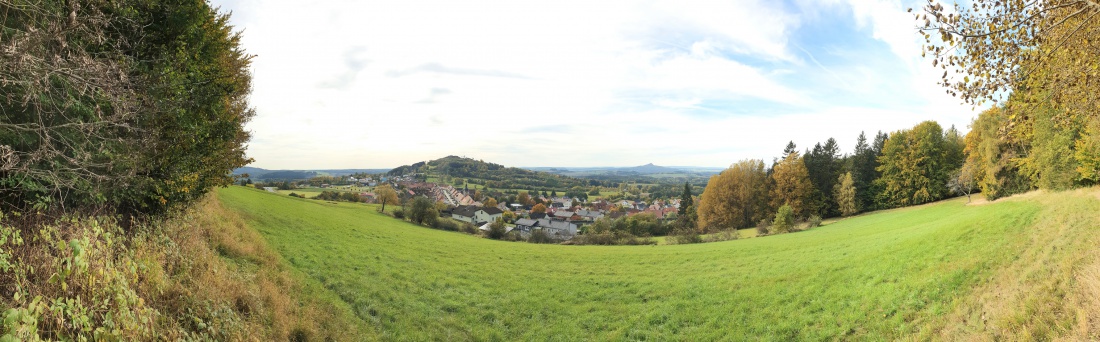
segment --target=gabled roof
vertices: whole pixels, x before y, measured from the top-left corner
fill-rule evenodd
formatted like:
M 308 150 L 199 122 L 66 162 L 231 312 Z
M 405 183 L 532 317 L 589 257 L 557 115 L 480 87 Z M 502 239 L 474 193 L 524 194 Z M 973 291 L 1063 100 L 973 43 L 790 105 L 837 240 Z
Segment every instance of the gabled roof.
M 473 206 L 460 206 L 452 209 L 452 215 L 457 215 L 467 217 L 472 217 L 475 215 L 476 211 L 480 209 L 480 208 Z
M 603 216 L 603 213 L 602 213 L 598 211 L 588 210 L 582 210 L 584 209 L 577 211 L 576 214 L 583 217 L 593 218 L 597 218 Z
M 565 211 L 557 211 L 552 214 L 556 217 L 563 218 L 567 218 L 572 217 L 574 213 L 573 212 Z
M 537 220 L 529 219 L 519 219 L 514 222 L 518 226 L 537 226 L 539 222 Z
M 501 214 L 504 212 L 500 209 L 495 207 L 488 207 L 490 208 L 485 208 L 483 209 L 487 214 L 492 215 Z
M 571 228 L 575 229 L 576 225 L 565 221 L 561 221 L 546 219 L 539 219 L 538 222 L 540 227 L 546 228 L 559 229 L 569 231 L 573 230 Z

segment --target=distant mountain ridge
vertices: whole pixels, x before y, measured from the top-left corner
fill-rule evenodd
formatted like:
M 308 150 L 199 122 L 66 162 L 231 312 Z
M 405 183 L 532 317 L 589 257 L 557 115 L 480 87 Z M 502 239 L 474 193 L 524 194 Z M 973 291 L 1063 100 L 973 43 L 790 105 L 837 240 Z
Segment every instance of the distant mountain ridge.
M 703 173 L 715 173 L 720 172 L 723 168 L 703 167 L 678 167 L 662 166 L 648 163 L 644 165 L 629 167 L 562 167 L 558 166 L 550 167 L 527 167 L 524 169 L 562 174 L 621 174 L 632 173 L 641 175 L 664 174 Z

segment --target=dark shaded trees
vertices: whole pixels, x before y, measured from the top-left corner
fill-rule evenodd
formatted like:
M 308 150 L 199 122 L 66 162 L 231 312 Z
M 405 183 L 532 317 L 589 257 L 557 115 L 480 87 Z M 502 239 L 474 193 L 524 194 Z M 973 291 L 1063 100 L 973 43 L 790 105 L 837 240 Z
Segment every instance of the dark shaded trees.
M 804 156 L 804 161 L 810 180 L 814 188 L 808 207 L 812 213 L 825 217 L 839 216 L 837 204 L 832 195 L 834 187 L 843 168 L 839 147 L 834 138 L 829 138 L 824 144 L 818 143 Z
M 5 30 L 0 33 L 0 44 L 7 53 L 0 54 L 0 92 L 9 95 L 1 98 L 0 131 L 0 201 L 13 208 L 74 207 L 108 205 L 129 213 L 158 213 L 196 200 L 214 187 L 232 185 L 231 171 L 250 162 L 243 152 L 250 136 L 242 127 L 254 114 L 246 99 L 251 89 L 250 58 L 240 47 L 240 37 L 228 24 L 228 16 L 218 13 L 205 2 L 133 0 L 113 2 L 63 3 L 52 1 L 41 1 L 30 7 L 1 2 Z
M 688 207 L 694 205 L 692 191 L 691 186 L 689 182 L 685 182 L 683 191 L 680 197 L 680 205 L 678 209 L 678 216 L 683 216 L 686 214 Z

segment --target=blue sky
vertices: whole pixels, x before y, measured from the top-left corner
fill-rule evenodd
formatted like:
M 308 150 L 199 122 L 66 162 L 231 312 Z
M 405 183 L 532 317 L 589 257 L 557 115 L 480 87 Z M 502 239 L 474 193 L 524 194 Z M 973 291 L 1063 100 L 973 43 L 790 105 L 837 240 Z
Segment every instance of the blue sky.
M 908 8 L 920 2 L 880 1 L 565 1 L 543 2 L 491 1 L 330 1 L 306 6 L 294 1 L 220 0 L 212 3 L 234 13 L 230 22 L 243 32 L 243 46 L 255 55 L 253 104 L 259 114 L 248 126 L 254 136 L 248 151 L 258 167 L 277 169 L 384 168 L 451 155 L 462 155 L 512 166 L 630 166 L 651 163 L 662 165 L 724 166 L 746 158 L 772 160 L 791 139 L 803 149 L 833 136 L 849 152 L 859 132 L 894 131 L 929 119 L 964 130 L 977 112 L 946 94 L 936 83 L 943 71 L 920 58 L 920 37 Z

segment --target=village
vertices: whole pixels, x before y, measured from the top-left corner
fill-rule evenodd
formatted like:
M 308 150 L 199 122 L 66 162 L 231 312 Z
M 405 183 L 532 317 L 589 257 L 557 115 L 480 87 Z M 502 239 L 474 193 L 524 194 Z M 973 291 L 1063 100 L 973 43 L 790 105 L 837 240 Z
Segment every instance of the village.
M 365 176 L 361 177 L 347 176 L 332 179 L 332 183 L 320 183 L 319 188 L 356 193 L 363 203 L 378 203 L 378 196 L 374 191 L 378 186 L 387 185 L 395 190 L 403 203 L 421 195 L 439 204 L 439 216 L 471 224 L 483 231 L 487 231 L 491 223 L 501 219 L 505 224 L 506 232 L 516 231 L 525 238 L 540 230 L 552 239 L 563 241 L 572 239 L 582 231 L 583 227 L 603 218 L 615 219 L 642 214 L 648 214 L 659 220 L 672 220 L 680 207 L 680 199 L 643 201 L 623 200 L 610 201 L 599 198 L 590 201 L 582 198 L 559 196 L 546 196 L 534 191 L 527 191 L 526 204 L 518 200 L 507 201 L 517 196 L 503 196 L 498 200 L 482 194 L 478 194 L 478 190 L 433 182 L 422 181 L 416 175 L 390 176 Z M 283 190 L 278 187 L 264 186 L 265 190 L 272 192 Z M 290 184 L 291 188 L 312 186 L 308 184 Z

